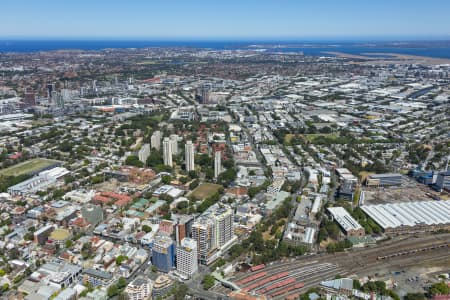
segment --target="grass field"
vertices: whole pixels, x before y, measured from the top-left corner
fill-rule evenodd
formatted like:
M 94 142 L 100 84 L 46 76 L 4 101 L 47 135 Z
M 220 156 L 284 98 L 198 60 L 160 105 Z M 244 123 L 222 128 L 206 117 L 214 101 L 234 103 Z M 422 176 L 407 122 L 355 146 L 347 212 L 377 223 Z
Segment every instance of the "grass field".
M 362 182 L 364 182 L 368 176 L 374 174 L 374 172 L 360 171 L 362 172 L 358 172 L 360 173 L 358 174 L 361 181 Z
M 315 139 L 319 137 L 324 137 L 332 139 L 335 139 L 339 137 L 339 134 L 337 133 L 327 133 L 329 134 L 322 133 L 319 133 L 315 134 L 301 134 L 297 136 L 304 139 L 305 139 L 310 142 L 314 142 Z M 288 143 L 290 143 L 292 139 L 293 139 L 295 135 L 293 134 L 286 134 L 285 137 L 285 141 Z
M 332 133 L 326 134 L 319 133 L 317 134 L 305 134 L 304 136 L 308 141 L 313 142 L 316 138 L 320 137 L 324 137 L 328 138 L 335 139 L 340 135 L 336 133 Z
M 216 193 L 222 186 L 220 185 L 208 183 L 203 183 L 193 190 L 190 195 L 194 197 L 195 199 L 202 200 Z
M 52 165 L 58 162 L 59 161 L 54 160 L 39 158 L 35 158 L 9 167 L 0 171 L 0 175 L 5 176 L 19 176 L 19 175 L 35 173 Z

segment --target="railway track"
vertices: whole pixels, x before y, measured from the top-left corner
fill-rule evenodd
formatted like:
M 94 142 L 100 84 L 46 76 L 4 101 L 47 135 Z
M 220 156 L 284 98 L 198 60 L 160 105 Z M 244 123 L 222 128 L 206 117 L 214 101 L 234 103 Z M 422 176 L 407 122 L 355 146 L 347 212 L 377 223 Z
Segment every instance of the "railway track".
M 257 274 L 265 272 L 265 275 L 252 282 L 249 282 L 241 286 L 244 289 L 261 280 L 267 279 L 274 275 L 284 272 L 289 272 L 288 276 L 265 283 L 252 289 L 253 291 L 262 292 L 268 296 L 272 294 L 277 294 L 272 299 L 282 299 L 303 292 L 312 287 L 318 285 L 321 281 L 334 278 L 335 274 L 345 275 L 362 273 L 366 274 L 383 268 L 388 269 L 398 265 L 400 268 L 414 266 L 420 263 L 428 262 L 431 263 L 444 260 L 450 261 L 450 234 L 445 234 L 441 235 L 435 235 L 407 237 L 388 241 L 374 247 L 360 249 L 341 253 L 307 256 L 278 263 L 272 265 L 268 265 L 263 269 L 257 271 L 244 274 L 233 279 L 235 282 Z M 276 283 L 281 282 L 289 278 L 295 278 L 295 282 L 290 282 L 285 286 L 273 288 L 273 290 L 267 291 L 264 289 Z M 300 288 L 291 288 L 300 283 L 305 284 Z M 280 294 L 283 289 L 287 289 L 286 293 Z M 333 266 L 329 270 L 324 266 Z

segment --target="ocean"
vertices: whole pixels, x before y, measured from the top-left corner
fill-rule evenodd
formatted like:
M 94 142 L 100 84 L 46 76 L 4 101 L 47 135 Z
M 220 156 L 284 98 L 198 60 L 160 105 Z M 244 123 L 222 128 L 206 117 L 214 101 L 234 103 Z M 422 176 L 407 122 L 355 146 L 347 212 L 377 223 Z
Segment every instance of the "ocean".
M 302 52 L 306 55 L 320 56 L 329 51 L 341 52 L 358 55 L 365 53 L 392 53 L 432 57 L 439 58 L 450 58 L 450 41 L 420 41 L 400 42 L 334 41 L 220 41 L 156 41 L 134 40 L 0 40 L 0 52 L 16 52 L 21 53 L 45 51 L 74 49 L 85 50 L 100 50 L 108 48 L 147 48 L 156 47 L 160 48 L 169 47 L 183 47 L 222 50 L 255 49 L 270 52 Z

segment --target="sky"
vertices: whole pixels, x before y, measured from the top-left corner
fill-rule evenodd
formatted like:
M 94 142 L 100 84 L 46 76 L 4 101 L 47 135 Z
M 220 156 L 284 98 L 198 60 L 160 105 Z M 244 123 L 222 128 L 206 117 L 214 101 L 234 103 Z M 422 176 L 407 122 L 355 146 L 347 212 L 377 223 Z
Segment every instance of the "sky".
M 391 39 L 450 39 L 450 1 L 446 0 L 227 0 L 223 1 L 185 0 L 0 0 L 0 38 L 34 38 L 43 39 L 56 38 L 73 39 L 80 38 L 129 39 L 296 39 L 335 39 L 358 38 Z

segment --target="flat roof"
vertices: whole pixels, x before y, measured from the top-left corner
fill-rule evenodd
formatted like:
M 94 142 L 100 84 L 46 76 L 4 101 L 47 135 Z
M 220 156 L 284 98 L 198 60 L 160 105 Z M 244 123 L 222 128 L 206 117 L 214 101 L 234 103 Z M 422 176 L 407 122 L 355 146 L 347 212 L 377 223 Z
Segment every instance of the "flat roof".
M 371 178 L 377 178 L 394 177 L 400 177 L 403 175 L 396 173 L 384 173 L 382 174 L 372 174 L 368 176 Z
M 347 210 L 342 207 L 330 207 L 326 209 L 331 213 L 333 217 L 346 232 L 347 232 L 351 230 L 358 230 L 362 229 L 362 227 L 347 211 Z
M 418 225 L 439 225 L 450 224 L 450 201 L 416 201 L 414 202 L 409 202 L 373 205 L 367 205 L 361 206 L 362 210 L 384 229 L 406 226 L 412 227 Z

